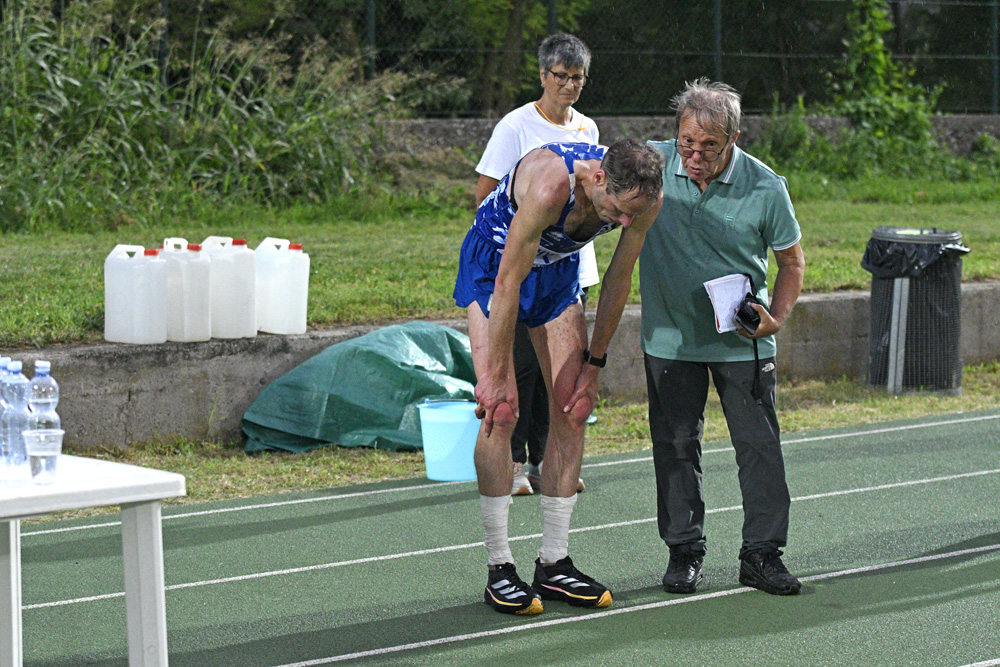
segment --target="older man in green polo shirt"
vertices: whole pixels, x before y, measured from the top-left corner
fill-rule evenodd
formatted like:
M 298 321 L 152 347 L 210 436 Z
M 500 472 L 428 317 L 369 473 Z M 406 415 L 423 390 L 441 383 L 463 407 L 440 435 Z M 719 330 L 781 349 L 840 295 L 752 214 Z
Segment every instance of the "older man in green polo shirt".
M 650 427 L 657 486 L 659 534 L 671 551 L 663 584 L 666 592 L 693 593 L 701 579 L 706 544 L 702 487 L 701 444 L 710 373 L 722 403 L 736 455 L 744 509 L 739 580 L 744 584 L 778 595 L 796 594 L 801 585 L 780 560 L 787 538 L 790 498 L 786 482 L 775 405 L 775 335 L 788 317 L 801 291 L 804 267 L 799 230 L 785 179 L 735 145 L 741 117 L 739 93 L 724 83 L 700 79 L 690 83 L 672 100 L 677 120 L 677 140 L 650 143 L 665 156 L 663 206 L 646 239 L 640 258 L 640 285 L 642 304 L 642 340 L 647 376 Z M 730 274 L 749 274 L 761 305 L 753 305 L 761 320 L 755 332 L 718 333 L 712 304 L 703 283 Z M 778 269 L 771 299 L 766 284 L 769 249 L 773 252 Z

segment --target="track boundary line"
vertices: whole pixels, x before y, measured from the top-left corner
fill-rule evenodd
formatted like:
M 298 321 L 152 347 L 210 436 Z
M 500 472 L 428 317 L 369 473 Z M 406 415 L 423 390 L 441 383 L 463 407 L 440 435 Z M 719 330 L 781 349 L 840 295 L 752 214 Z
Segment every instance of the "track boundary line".
M 407 491 L 420 490 L 460 484 L 470 484 L 474 482 L 460 481 L 456 482 L 431 482 L 426 484 L 321 496 L 320 497 L 278 501 L 241 506 L 189 512 L 183 512 L 162 516 L 162 521 L 278 507 L 329 501 Z M 947 425 L 1000 419 L 1000 414 L 937 421 L 932 422 L 841 433 L 795 439 L 783 440 L 781 445 L 818 441 L 934 427 Z M 87 525 L 32 531 L 22 531 L 21 537 L 87 530 L 96 528 L 120 526 L 120 520 Z M 616 461 L 584 464 L 581 468 L 588 469 L 652 461 L 652 455 Z M 733 451 L 731 446 L 704 450 L 702 454 L 712 454 Z
M 360 558 L 264 572 L 169 585 L 165 587 L 165 591 L 170 591 L 228 583 L 232 583 L 336 568 L 373 562 L 381 562 L 419 556 L 482 547 L 482 541 L 471 543 L 443 546 L 393 554 Z M 792 498 L 792 502 L 841 496 L 970 478 L 1000 473 L 999 468 L 918 480 L 910 480 L 866 487 L 825 492 Z M 124 591 L 64 600 L 23 605 L 22 610 L 46 608 L 124 597 Z M 574 528 L 569 533 L 583 533 L 655 522 L 656 517 Z M 711 514 L 742 510 L 742 505 L 708 509 L 705 514 Z M 510 537 L 510 542 L 541 538 L 541 533 Z
M 371 657 L 393 653 L 503 635 L 578 622 L 594 620 L 610 616 L 657 609 L 756 591 L 748 586 L 715 592 L 608 610 L 582 616 L 541 621 L 498 629 L 452 636 L 335 656 L 285 664 L 275 667 L 315 667 L 341 661 Z M 835 571 L 801 578 L 803 582 L 823 581 L 856 574 L 873 572 L 898 567 L 999 550 L 1000 544 L 985 546 L 861 567 Z M 1000 664 L 1000 660 L 974 664 L 966 667 L 984 667 Z

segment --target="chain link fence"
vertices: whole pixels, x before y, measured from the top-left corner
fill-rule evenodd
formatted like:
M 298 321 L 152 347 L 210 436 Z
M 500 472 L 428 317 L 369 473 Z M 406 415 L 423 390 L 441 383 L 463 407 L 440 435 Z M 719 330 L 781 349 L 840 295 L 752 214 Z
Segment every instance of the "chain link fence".
M 670 98 L 690 79 L 705 76 L 726 81 L 742 91 L 746 112 L 767 112 L 803 101 L 807 106 L 831 101 L 838 69 L 845 60 L 846 15 L 853 0 L 727 0 L 631 2 L 616 0 L 183 0 L 146 0 L 165 21 L 163 58 L 177 59 L 190 50 L 200 32 L 220 25 L 231 35 L 279 35 L 292 56 L 316 45 L 358 58 L 368 78 L 389 70 L 434 74 L 436 83 L 423 86 L 412 102 L 418 114 L 429 117 L 494 117 L 538 96 L 536 49 L 540 40 L 553 31 L 572 31 L 589 45 L 593 53 L 591 79 L 578 106 L 590 115 L 659 115 L 667 112 Z M 998 32 L 998 0 L 899 0 L 885 3 L 893 26 L 884 39 L 897 62 L 911 71 L 913 81 L 931 91 L 941 88 L 938 110 L 951 113 L 998 113 Z

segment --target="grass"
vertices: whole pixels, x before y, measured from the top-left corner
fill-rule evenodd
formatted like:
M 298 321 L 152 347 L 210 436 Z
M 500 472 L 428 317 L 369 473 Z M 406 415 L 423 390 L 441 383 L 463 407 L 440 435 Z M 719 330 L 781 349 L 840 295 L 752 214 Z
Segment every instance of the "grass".
M 458 248 L 472 218 L 471 182 L 449 177 L 432 187 L 403 182 L 333 199 L 329 204 L 270 208 L 250 205 L 204 206 L 158 225 L 137 225 L 124 218 L 114 231 L 50 233 L 44 237 L 27 234 L 6 234 L 0 250 L 0 349 L 39 347 L 56 344 L 101 342 L 103 333 L 103 260 L 117 242 L 155 247 L 167 236 L 199 241 L 212 234 L 248 239 L 252 248 L 268 235 L 302 243 L 311 260 L 308 326 L 316 328 L 417 318 L 428 319 L 462 317 L 451 298 Z M 945 183 L 882 179 L 887 202 L 870 201 L 877 193 L 867 181 L 849 187 L 840 181 L 828 191 L 808 174 L 791 178 L 793 195 L 796 182 L 802 182 L 803 196 L 793 197 L 802 229 L 806 261 L 805 292 L 824 292 L 843 289 L 868 289 L 871 277 L 859 264 L 874 226 L 929 226 L 960 231 L 971 252 L 964 260 L 965 281 L 1000 280 L 1000 228 L 997 224 L 998 188 L 993 184 L 993 199 L 959 196 L 967 190 L 988 190 L 983 184 L 953 183 L 956 195 L 945 198 Z M 614 233 L 596 243 L 601 267 L 610 261 L 616 238 Z M 639 302 L 637 275 L 630 301 Z M 930 192 L 929 201 L 920 201 L 920 192 Z M 590 303 L 595 309 L 599 287 Z

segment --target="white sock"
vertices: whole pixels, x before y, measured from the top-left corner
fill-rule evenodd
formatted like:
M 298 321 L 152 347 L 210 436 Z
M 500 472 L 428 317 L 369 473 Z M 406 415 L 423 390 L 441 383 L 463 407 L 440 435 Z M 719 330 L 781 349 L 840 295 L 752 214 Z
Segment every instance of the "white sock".
M 568 550 L 568 538 L 570 518 L 577 500 L 577 494 L 570 497 L 553 497 L 542 495 L 541 502 L 544 517 L 542 543 L 539 553 L 540 561 L 544 564 L 552 564 L 567 556 Z
M 509 562 L 513 564 L 513 557 L 510 550 L 508 540 L 508 519 L 509 507 L 512 501 L 510 495 L 494 497 L 480 495 L 480 507 L 485 533 L 484 543 L 488 552 L 488 565 L 497 565 Z

